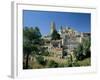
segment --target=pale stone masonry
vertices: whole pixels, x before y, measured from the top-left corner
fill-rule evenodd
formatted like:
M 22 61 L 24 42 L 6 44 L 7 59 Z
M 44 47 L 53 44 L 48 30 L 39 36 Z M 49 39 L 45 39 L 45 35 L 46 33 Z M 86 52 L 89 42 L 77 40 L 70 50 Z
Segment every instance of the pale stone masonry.
M 45 43 L 44 47 L 47 47 L 48 51 L 54 54 L 54 56 L 61 58 L 63 58 L 67 56 L 69 54 L 76 48 L 77 48 L 78 44 L 81 43 L 83 38 L 86 38 L 91 36 L 92 35 L 88 32 L 86 32 L 82 33 L 84 32 L 79 32 L 69 27 L 63 28 L 62 26 L 58 32 L 60 35 L 61 39 L 57 40 L 51 40 L 51 36 L 50 36 L 55 29 L 56 31 L 56 26 L 54 22 L 51 22 L 51 26 L 49 27 L 51 27 L 50 34 L 43 37 L 44 41 L 45 39 Z

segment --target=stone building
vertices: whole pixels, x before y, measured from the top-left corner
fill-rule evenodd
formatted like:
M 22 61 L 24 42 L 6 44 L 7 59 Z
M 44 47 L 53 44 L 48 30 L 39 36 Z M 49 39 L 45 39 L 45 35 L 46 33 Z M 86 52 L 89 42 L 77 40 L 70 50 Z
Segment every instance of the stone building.
M 55 29 L 56 31 L 56 26 L 54 22 L 51 22 L 51 27 L 50 25 L 51 31 L 50 29 L 50 34 L 44 37 L 45 41 L 46 41 L 45 45 L 48 49 L 49 52 L 54 53 L 54 56 L 62 58 L 66 56 L 72 52 L 76 47 L 77 49 L 78 44 L 81 43 L 83 38 L 90 37 L 90 33 L 88 32 L 89 33 L 83 32 L 85 33 L 79 32 L 69 27 L 63 28 L 62 26 L 58 32 L 60 35 L 61 39 L 57 40 L 51 40 L 51 36 L 50 36 Z

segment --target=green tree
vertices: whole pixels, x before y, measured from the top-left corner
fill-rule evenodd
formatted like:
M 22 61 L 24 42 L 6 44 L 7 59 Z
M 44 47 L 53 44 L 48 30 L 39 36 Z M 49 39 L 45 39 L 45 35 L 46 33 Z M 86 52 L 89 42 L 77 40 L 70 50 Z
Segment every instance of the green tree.
M 55 29 L 51 35 L 51 39 L 53 40 L 57 40 L 60 39 L 60 35 L 59 34 Z
M 83 53 L 83 45 L 80 43 L 77 48 L 76 50 L 77 54 L 76 52 L 76 57 L 78 60 L 82 60 L 84 56 Z
M 29 59 L 29 55 L 34 54 L 38 51 L 39 51 L 38 48 L 39 50 L 39 46 L 41 42 L 41 34 L 38 28 L 38 27 L 33 28 L 31 27 L 24 27 L 23 32 L 23 53 L 24 51 L 23 55 L 26 56 L 25 60 L 26 58 L 25 62 L 26 60 L 25 64 L 26 64 L 24 68 L 28 69 L 29 68 L 28 61 Z
M 83 60 L 85 58 L 90 57 L 91 53 L 90 51 L 90 47 L 91 43 L 90 42 L 90 38 L 85 38 L 81 41 L 83 42 L 79 44 L 76 50 L 76 56 L 78 60 Z
M 90 57 L 91 53 L 90 55 L 91 52 L 90 51 L 91 42 L 90 44 L 90 38 L 85 38 L 87 39 L 82 39 L 84 40 L 83 43 L 83 52 L 85 57 Z

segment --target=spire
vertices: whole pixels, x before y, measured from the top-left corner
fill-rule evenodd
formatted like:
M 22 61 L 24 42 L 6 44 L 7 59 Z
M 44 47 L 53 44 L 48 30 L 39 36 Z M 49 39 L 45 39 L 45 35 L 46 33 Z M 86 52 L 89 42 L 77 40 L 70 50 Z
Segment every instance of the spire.
M 61 26 L 60 28 L 62 32 L 63 28 L 63 27 Z
M 60 30 L 60 35 L 63 31 L 63 27 L 61 25 Z
M 55 22 L 52 21 L 50 26 L 51 28 L 51 35 L 55 29 L 56 30 L 55 26 Z

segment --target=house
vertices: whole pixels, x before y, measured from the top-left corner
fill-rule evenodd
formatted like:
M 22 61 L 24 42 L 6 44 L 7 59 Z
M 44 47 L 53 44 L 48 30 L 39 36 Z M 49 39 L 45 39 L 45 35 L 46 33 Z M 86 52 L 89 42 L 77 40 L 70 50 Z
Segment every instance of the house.
M 54 22 L 51 22 L 51 27 L 50 34 L 44 37 L 45 43 L 45 45 L 43 46 L 47 47 L 49 53 L 50 52 L 54 54 L 54 56 L 61 58 L 63 58 L 69 54 L 76 48 L 77 48 L 78 44 L 81 43 L 82 43 L 82 39 L 85 38 L 90 37 L 90 33 L 88 32 L 83 32 L 85 33 L 79 32 L 69 27 L 64 28 L 61 26 L 60 30 L 58 32 L 60 35 L 61 39 L 57 40 L 51 40 L 51 36 L 50 35 L 54 32 L 52 31 L 56 30 L 56 26 Z

